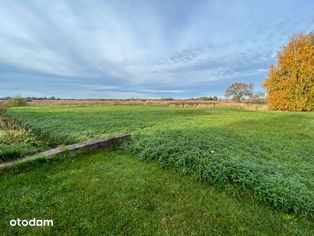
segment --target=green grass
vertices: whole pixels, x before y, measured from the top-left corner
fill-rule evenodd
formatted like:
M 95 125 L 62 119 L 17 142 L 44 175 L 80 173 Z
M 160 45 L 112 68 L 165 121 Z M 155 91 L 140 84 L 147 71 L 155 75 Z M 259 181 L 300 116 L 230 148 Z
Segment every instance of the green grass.
M 45 149 L 50 145 L 44 141 L 40 140 L 29 130 L 27 130 L 19 125 L 17 122 L 8 118 L 0 110 L 0 163 L 4 161 L 8 161 L 26 156 L 39 151 Z
M 314 113 L 263 112 L 234 109 L 210 108 L 183 108 L 132 106 L 85 106 L 83 107 L 23 107 L 10 109 L 9 114 L 21 122 L 29 126 L 43 137 L 48 137 L 56 143 L 60 142 L 69 143 L 98 137 L 119 132 L 130 132 L 133 137 L 132 142 L 120 146 L 124 151 L 144 160 L 154 160 L 166 168 L 172 168 L 182 174 L 192 175 L 201 180 L 223 186 L 230 184 L 235 186 L 234 191 L 242 190 L 250 192 L 254 198 L 267 203 L 283 211 L 314 218 Z
M 129 155 L 116 152 L 99 152 L 94 154 L 76 155 L 68 155 L 57 159 L 24 166 L 19 169 L 0 175 L 0 191 L 1 195 L 0 208 L 1 222 L 0 220 L 1 235 L 133 235 L 203 235 L 207 234 L 216 235 L 314 235 L 314 224 L 308 220 L 274 210 L 264 205 L 260 205 L 251 199 L 249 195 L 232 196 L 219 188 L 197 181 L 190 177 L 179 176 L 172 170 L 163 170 L 155 163 L 145 163 Z M 53 227 L 10 227 L 8 222 L 12 219 L 51 219 L 55 222 Z
M 13 159 L 17 159 L 29 154 L 35 153 L 38 149 L 32 145 L 25 143 L 4 144 L 2 144 L 0 143 L 0 163 L 6 161 L 10 161 Z

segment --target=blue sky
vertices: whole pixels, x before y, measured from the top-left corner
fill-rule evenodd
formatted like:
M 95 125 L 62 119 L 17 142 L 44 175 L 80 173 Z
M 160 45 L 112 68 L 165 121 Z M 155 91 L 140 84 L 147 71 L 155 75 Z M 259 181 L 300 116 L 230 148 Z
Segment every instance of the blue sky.
M 34 1 L 10 0 L 0 0 L 0 97 L 17 95 L 28 96 L 54 96 L 66 98 L 148 98 L 169 97 L 184 98 L 202 96 L 223 96 L 225 90 L 232 82 L 246 82 L 254 84 L 256 90 L 262 91 L 262 82 L 267 76 L 269 64 L 276 62 L 276 53 L 295 32 L 309 32 L 314 30 L 314 0 L 261 1 L 221 0 L 204 1 L 200 0 L 136 0 L 124 1 L 86 0 L 59 1 L 43 0 Z

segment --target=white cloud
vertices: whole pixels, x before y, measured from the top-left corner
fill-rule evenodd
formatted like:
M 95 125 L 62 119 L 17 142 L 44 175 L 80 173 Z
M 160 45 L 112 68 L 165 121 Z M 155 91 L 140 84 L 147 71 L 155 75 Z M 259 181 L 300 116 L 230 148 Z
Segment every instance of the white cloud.
M 53 1 L 44 0 L 40 1 L 0 1 L 0 87 L 6 85 L 8 79 L 18 78 L 35 82 L 42 87 L 35 89 L 45 91 L 52 85 L 60 88 L 60 94 L 56 88 L 56 96 L 64 96 L 62 88 L 68 85 L 68 93 L 76 94 L 71 83 L 78 83 L 74 89 L 81 88 L 80 95 L 91 97 L 92 93 L 84 92 L 84 88 L 89 85 L 119 89 L 137 90 L 142 94 L 146 91 L 148 96 L 162 95 L 166 91 L 173 95 L 180 94 L 188 96 L 200 93 L 217 81 L 224 81 L 259 73 L 266 73 L 269 64 L 275 62 L 275 53 L 294 31 L 309 31 L 313 20 L 312 1 L 276 3 L 271 1 L 255 2 L 238 1 L 234 2 L 226 1 L 136 1 Z M 218 92 L 222 93 L 226 82 L 222 82 Z M 24 89 L 15 84 L 17 91 Z M 263 75 L 255 83 L 261 83 Z M 276 5 L 280 6 L 280 11 Z

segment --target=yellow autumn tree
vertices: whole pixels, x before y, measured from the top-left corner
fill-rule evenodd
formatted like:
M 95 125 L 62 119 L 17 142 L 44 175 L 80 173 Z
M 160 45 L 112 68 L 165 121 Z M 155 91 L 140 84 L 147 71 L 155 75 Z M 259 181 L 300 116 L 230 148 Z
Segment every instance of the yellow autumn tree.
M 268 77 L 264 83 L 264 87 L 268 90 L 267 99 L 270 109 L 294 111 L 310 111 L 314 110 L 314 33 L 305 34 L 301 33 L 302 34 L 297 34 L 292 37 L 289 42 L 278 55 L 278 65 L 271 65 L 269 71 Z

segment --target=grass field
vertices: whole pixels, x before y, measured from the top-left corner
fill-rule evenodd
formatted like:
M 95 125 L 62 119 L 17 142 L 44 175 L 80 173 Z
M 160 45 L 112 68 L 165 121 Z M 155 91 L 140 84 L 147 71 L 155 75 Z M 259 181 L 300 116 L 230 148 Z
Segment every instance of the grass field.
M 243 202 L 246 206 L 240 204 L 239 209 L 252 204 L 262 211 L 265 217 L 264 222 L 256 218 L 256 224 L 261 221 L 262 226 L 252 228 L 251 234 L 257 230 L 268 234 L 267 227 L 284 230 L 288 230 L 289 226 L 284 227 L 270 219 L 277 214 L 283 215 L 267 208 L 268 205 L 287 213 L 293 213 L 300 216 L 286 215 L 290 219 L 294 219 L 287 224 L 295 224 L 295 230 L 305 222 L 304 230 L 310 229 L 314 225 L 301 218 L 314 219 L 314 213 L 314 113 L 261 112 L 227 108 L 184 108 L 148 106 L 57 106 L 25 107 L 13 108 L 8 111 L 8 115 L 15 118 L 20 123 L 31 129 L 36 136 L 47 141 L 51 145 L 58 145 L 72 143 L 77 141 L 86 140 L 120 132 L 130 132 L 133 139 L 127 143 L 123 143 L 118 147 L 126 155 L 122 159 L 128 162 L 134 157 L 143 160 L 150 161 L 177 172 L 175 179 L 185 182 L 188 178 L 179 177 L 185 174 L 208 184 L 194 183 L 192 185 L 206 187 L 210 191 L 224 190 L 228 198 Z M 246 227 L 247 221 L 233 225 L 233 218 L 225 217 L 225 223 L 217 224 L 217 230 L 226 233 L 229 228 L 223 224 L 231 227 Z M 7 184 L 14 186 L 10 181 L 18 181 L 19 177 L 7 173 L 2 181 L 3 187 Z M 36 176 L 31 170 L 21 175 L 33 182 L 40 181 L 40 175 Z M 85 169 L 86 160 L 94 161 L 93 157 L 85 157 L 72 164 Z M 199 221 L 205 231 L 214 225 L 214 221 L 208 225 Z M 227 206 L 219 214 L 228 216 Z M 80 175 L 76 178 L 84 178 L 84 170 Z M 12 190 L 12 194 L 19 195 L 19 191 Z M 199 195 L 191 193 L 191 200 Z M 162 228 L 155 229 L 157 233 L 161 230 L 169 230 Z M 86 212 L 84 217 L 88 218 L 90 213 Z M 182 222 L 189 221 L 187 216 Z M 171 172 L 161 171 L 167 175 Z M 4 199 L 8 199 L 11 195 L 7 195 Z M 131 161 L 135 163 L 141 163 L 135 160 Z M 214 184 L 215 188 L 207 183 Z M 240 209 L 244 212 L 248 209 Z M 98 168 L 105 168 L 105 165 Z
M 26 129 L 16 122 L 6 117 L 0 109 L 0 163 L 4 161 L 8 161 L 13 159 L 17 159 L 22 157 L 36 152 L 45 149 L 50 145 L 46 142 L 37 138 L 33 133 Z
M 36 166 L 29 166 L 17 173 L 13 171 L 1 176 L 0 187 L 1 196 L 0 209 L 1 216 L 0 227 L 3 235 L 126 235 L 202 235 L 206 234 L 217 235 L 312 235 L 314 231 L 314 224 L 306 219 L 301 219 L 288 214 L 273 210 L 266 206 L 258 204 L 247 196 L 232 196 L 218 188 L 197 181 L 190 177 L 181 177 L 171 170 L 164 170 L 154 163 L 143 163 L 132 156 L 115 152 L 98 152 L 100 153 L 61 157 L 56 160 L 40 163 Z M 18 218 L 25 219 L 53 219 L 54 227 L 9 227 L 7 221 Z

